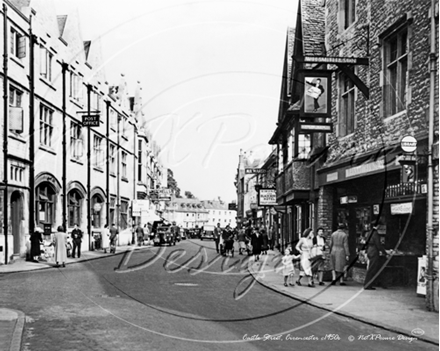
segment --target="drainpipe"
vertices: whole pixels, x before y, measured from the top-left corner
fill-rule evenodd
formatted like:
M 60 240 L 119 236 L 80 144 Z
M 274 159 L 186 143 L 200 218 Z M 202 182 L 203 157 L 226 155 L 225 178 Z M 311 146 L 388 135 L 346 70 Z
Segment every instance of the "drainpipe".
M 120 126 L 121 116 L 118 111 L 117 120 L 117 188 L 116 209 L 116 216 L 117 216 L 116 220 L 117 228 L 120 234 L 120 183 L 121 179 L 120 170 Z M 119 234 L 118 236 L 118 246 L 119 244 Z
M 4 186 L 3 209 L 3 231 L 5 238 L 5 264 L 9 263 L 8 262 L 8 174 L 8 141 L 7 143 L 8 135 L 8 113 L 9 115 L 8 107 L 9 109 L 8 101 L 9 97 L 8 86 L 8 47 L 7 43 L 8 39 L 7 10 L 7 6 L 3 3 L 4 25 L 4 37 L 3 70 L 4 74 L 3 79 L 3 89 L 4 109 L 3 132 L 3 173 L 4 181 L 3 179 Z
M 90 128 L 92 127 L 87 127 L 87 227 L 89 243 L 89 250 L 92 250 L 91 243 L 91 185 L 91 133 Z M 89 84 L 87 84 L 87 116 L 90 116 L 91 102 L 91 94 L 92 86 Z
M 32 15 L 30 16 L 29 49 L 30 54 L 29 61 L 29 68 L 30 66 L 29 77 L 30 98 L 29 107 L 29 162 L 30 160 L 29 169 L 29 234 L 32 234 L 35 230 L 35 134 L 34 119 L 35 87 L 34 66 L 35 62 L 34 57 L 34 50 L 35 38 L 32 31 Z
M 66 212 L 67 208 L 67 146 L 67 138 L 66 134 L 67 130 L 66 122 L 67 124 L 66 103 L 66 73 L 68 70 L 68 64 L 62 61 L 62 108 L 63 128 L 62 151 L 63 156 L 62 173 L 62 186 L 63 190 L 62 209 L 62 224 L 65 230 L 67 230 L 67 216 Z
M 109 191 L 110 185 L 110 137 L 110 101 L 106 101 L 106 157 L 106 211 L 106 221 L 109 228 L 113 224 L 111 223 L 110 222 L 110 189 Z
M 433 253 L 433 176 L 433 158 L 432 151 L 433 147 L 434 125 L 435 92 L 436 64 L 436 36 L 435 13 L 435 0 L 431 0 L 431 45 L 429 66 L 430 72 L 430 99 L 429 118 L 428 141 L 428 163 L 427 170 L 428 172 L 427 187 L 428 185 L 427 194 L 428 207 L 427 212 L 427 292 L 427 310 L 434 311 L 434 301 L 435 295 L 433 290 L 434 286 Z

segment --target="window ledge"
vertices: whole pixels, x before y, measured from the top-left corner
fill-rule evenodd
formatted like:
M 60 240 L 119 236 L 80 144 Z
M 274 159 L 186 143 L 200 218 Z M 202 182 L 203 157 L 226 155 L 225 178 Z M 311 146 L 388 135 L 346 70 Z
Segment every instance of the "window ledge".
M 71 97 L 69 99 L 71 103 L 72 103 L 78 107 L 82 109 L 83 108 L 83 104 L 82 104 L 78 101 Z
M 344 136 L 339 137 L 338 135 L 338 140 L 341 141 L 343 141 L 350 138 L 354 136 L 354 132 L 351 133 Z
M 71 162 L 76 163 L 80 165 L 84 165 L 84 164 L 80 159 L 72 158 L 71 157 Z
M 16 57 L 16 56 L 11 54 L 10 59 L 18 65 L 23 68 L 25 68 L 25 65 L 20 61 L 22 60 Z
M 120 136 L 127 141 L 129 140 L 128 137 L 129 136 L 127 136 L 123 134 L 123 135 Z
M 44 145 L 39 145 L 39 149 L 45 151 L 54 155 L 56 155 L 56 151 L 52 148 Z
M 26 143 L 26 139 L 25 139 L 20 135 L 16 133 L 15 133 L 10 130 L 10 133 L 8 135 L 9 138 L 13 139 L 25 144 Z
M 45 78 L 44 78 L 40 76 L 39 78 L 41 82 L 42 82 L 50 88 L 55 91 L 57 90 L 52 84 L 52 83 Z
M 128 178 L 124 177 L 123 177 L 120 179 L 124 182 L 128 182 L 127 183 L 129 182 Z
M 98 172 L 103 173 L 104 173 L 104 170 L 102 168 L 94 166 L 93 169 Z
M 111 176 L 115 178 L 116 178 L 116 174 L 112 172 L 111 171 L 110 176 Z
M 388 122 L 395 119 L 399 117 L 401 117 L 407 113 L 407 109 L 403 110 L 395 114 L 384 118 L 384 122 Z

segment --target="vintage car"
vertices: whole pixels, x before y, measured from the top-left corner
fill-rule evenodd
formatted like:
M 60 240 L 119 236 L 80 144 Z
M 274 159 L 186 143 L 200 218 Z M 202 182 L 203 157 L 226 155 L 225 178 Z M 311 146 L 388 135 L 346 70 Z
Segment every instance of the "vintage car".
M 165 244 L 174 245 L 176 244 L 176 239 L 174 234 L 171 230 L 171 226 L 169 225 L 161 224 L 163 225 L 158 225 L 156 231 L 155 235 L 153 239 L 154 245 L 156 246 Z
M 208 239 L 214 239 L 214 230 L 215 226 L 213 225 L 205 225 L 201 234 L 200 238 L 201 240 Z

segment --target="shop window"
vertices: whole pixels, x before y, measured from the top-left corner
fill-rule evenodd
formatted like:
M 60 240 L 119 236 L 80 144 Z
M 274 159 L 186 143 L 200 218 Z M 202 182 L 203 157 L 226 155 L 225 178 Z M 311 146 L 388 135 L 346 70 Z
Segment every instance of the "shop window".
M 338 118 L 338 135 L 342 137 L 354 132 L 355 124 L 355 86 L 353 82 L 349 77 L 342 73 L 340 73 L 338 77 L 339 89 L 339 111 Z
M 384 77 L 383 98 L 383 102 L 385 117 L 391 116 L 406 109 L 407 93 L 408 50 L 408 28 L 404 27 L 383 39 L 384 52 Z
M 70 148 L 71 156 L 72 158 L 77 160 L 83 157 L 83 141 L 82 126 L 79 124 L 72 121 L 71 123 L 70 136 Z
M 41 145 L 51 147 L 52 145 L 53 123 L 53 111 L 47 107 L 41 104 L 40 107 L 40 143 Z
M 36 220 L 37 224 L 51 223 L 55 223 L 55 213 L 54 209 L 55 199 L 55 192 L 52 186 L 48 183 L 41 183 L 36 189 Z
M 20 90 L 10 85 L 9 90 L 9 130 L 14 133 L 19 134 L 23 133 L 23 117 L 22 100 L 23 92 Z
M 81 223 L 81 210 L 83 198 L 79 192 L 78 190 L 73 190 L 69 192 L 68 197 L 67 209 L 68 215 L 68 226 L 72 228 L 75 224 L 80 225 Z
M 43 46 L 40 46 L 40 76 L 48 80 L 48 81 L 52 81 L 52 73 L 53 55 L 50 51 Z
M 10 30 L 10 53 L 14 56 L 20 59 L 25 57 L 26 55 L 26 37 L 22 34 L 18 32 L 15 28 L 11 27 Z

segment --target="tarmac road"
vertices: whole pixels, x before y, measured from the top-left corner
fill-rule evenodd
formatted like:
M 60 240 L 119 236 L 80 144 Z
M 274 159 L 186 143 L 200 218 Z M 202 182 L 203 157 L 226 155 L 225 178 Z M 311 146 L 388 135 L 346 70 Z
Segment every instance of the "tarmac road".
M 229 259 L 216 255 L 213 241 L 187 240 L 171 247 L 155 247 L 134 251 L 130 254 L 109 256 L 101 259 L 69 265 L 65 268 L 53 268 L 39 271 L 7 274 L 0 278 L 0 300 L 2 306 L 23 311 L 27 315 L 22 349 L 27 351 L 94 350 L 294 350 L 435 350 L 435 346 L 420 341 L 398 340 L 399 335 L 304 304 L 259 285 L 247 272 L 248 256 L 236 256 Z M 349 340 L 349 336 L 356 336 L 354 341 Z

